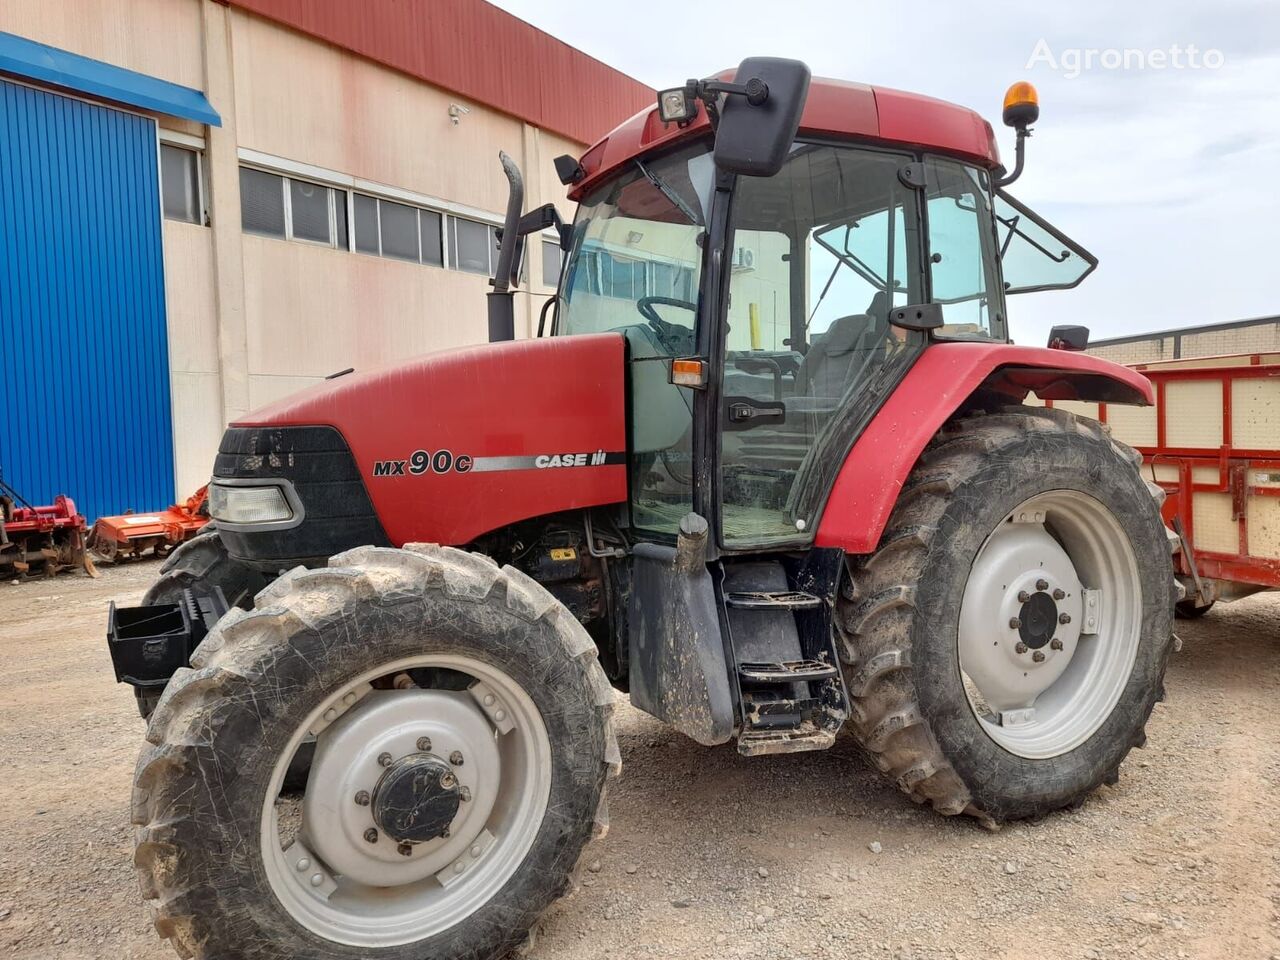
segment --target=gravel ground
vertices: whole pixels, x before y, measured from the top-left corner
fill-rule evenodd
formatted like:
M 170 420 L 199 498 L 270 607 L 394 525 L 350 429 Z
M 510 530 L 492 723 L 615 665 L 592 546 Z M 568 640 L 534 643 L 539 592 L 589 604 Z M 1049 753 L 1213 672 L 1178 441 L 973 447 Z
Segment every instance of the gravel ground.
M 1099 789 L 1079 809 L 990 834 L 965 819 L 946 820 L 910 804 L 844 743 L 828 753 L 748 760 L 729 749 L 703 749 L 623 704 L 618 712 L 624 771 L 611 796 L 612 830 L 590 853 L 579 891 L 550 912 L 533 953 L 535 960 L 644 957 L 749 958 L 1210 958 L 1280 958 L 1280 854 L 1275 808 L 1280 779 L 1280 595 L 1259 595 L 1179 626 L 1185 645 L 1169 669 L 1167 702 L 1156 707 L 1148 747 L 1129 756 L 1117 787 Z M 147 563 L 105 569 L 98 582 L 79 575 L 0 587 L 0 791 L 0 953 L 23 958 L 168 958 L 175 956 L 154 935 L 136 891 L 127 808 L 131 774 L 142 731 L 130 690 L 113 682 L 103 639 L 106 602 L 136 603 L 156 569 Z

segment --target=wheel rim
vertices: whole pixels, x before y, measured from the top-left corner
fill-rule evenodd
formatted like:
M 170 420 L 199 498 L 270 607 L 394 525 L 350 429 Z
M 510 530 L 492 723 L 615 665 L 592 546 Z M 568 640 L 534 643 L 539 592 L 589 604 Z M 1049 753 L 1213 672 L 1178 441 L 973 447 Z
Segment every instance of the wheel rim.
M 1132 545 L 1118 519 L 1097 499 L 1071 489 L 1039 494 L 1013 509 L 988 537 L 976 556 L 963 596 L 958 629 L 959 664 L 969 704 L 987 736 L 1009 752 L 1028 759 L 1044 759 L 1068 753 L 1090 738 L 1111 715 L 1130 677 L 1137 653 L 1141 628 L 1141 581 Z
M 387 947 L 421 940 L 451 928 L 494 898 L 524 861 L 546 813 L 551 784 L 551 747 L 540 711 L 518 683 L 495 666 L 463 656 L 425 655 L 393 662 L 354 678 L 313 710 L 278 757 L 263 805 L 261 839 L 265 870 L 273 891 L 295 921 L 327 940 L 362 947 Z M 317 751 L 302 799 L 280 796 L 290 761 L 302 742 L 314 733 Z M 448 671 L 465 689 L 433 689 L 416 686 L 409 673 L 420 670 Z

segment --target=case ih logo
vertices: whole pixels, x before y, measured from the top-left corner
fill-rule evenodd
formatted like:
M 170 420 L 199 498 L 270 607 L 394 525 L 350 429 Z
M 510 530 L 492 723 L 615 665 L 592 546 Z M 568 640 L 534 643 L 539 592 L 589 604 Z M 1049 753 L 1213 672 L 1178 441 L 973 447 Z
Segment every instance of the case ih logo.
M 625 453 L 598 450 L 587 452 L 567 452 L 526 456 L 496 457 L 473 457 L 464 454 L 456 455 L 445 449 L 432 454 L 425 450 L 417 450 L 407 458 L 374 461 L 373 477 L 387 477 L 418 476 L 429 472 L 438 474 L 505 471 L 612 465 L 625 463 Z

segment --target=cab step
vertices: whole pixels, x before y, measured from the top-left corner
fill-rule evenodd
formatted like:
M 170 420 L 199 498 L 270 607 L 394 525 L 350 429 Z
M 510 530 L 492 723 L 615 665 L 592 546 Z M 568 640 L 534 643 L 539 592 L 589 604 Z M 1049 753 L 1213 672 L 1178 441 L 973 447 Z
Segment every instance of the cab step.
M 756 683 L 789 683 L 825 680 L 838 677 L 838 669 L 830 664 L 814 660 L 800 660 L 794 661 L 767 663 L 741 663 L 737 666 L 741 680 Z
M 746 730 L 741 733 L 738 740 L 738 752 L 745 756 L 755 756 L 802 752 L 828 749 L 834 743 L 836 734 L 834 730 L 820 728 L 811 722 L 807 722 L 796 728 L 790 729 L 774 729 Z
M 732 592 L 725 595 L 725 605 L 731 608 L 749 610 L 804 610 L 817 609 L 823 607 L 823 601 L 820 597 L 800 591 L 785 590 L 783 591 L 766 591 Z

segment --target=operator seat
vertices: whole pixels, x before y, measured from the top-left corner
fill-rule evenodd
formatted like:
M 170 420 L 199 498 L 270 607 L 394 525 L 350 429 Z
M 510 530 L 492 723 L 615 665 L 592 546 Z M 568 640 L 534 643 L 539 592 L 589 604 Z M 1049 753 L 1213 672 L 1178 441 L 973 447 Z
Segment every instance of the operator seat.
M 853 371 L 862 368 L 867 357 L 867 351 L 882 347 L 887 325 L 888 296 L 882 291 L 874 295 L 865 313 L 845 316 L 835 320 L 824 334 L 814 339 L 800 366 L 797 376 L 797 393 L 801 395 L 834 398 L 843 396 Z

